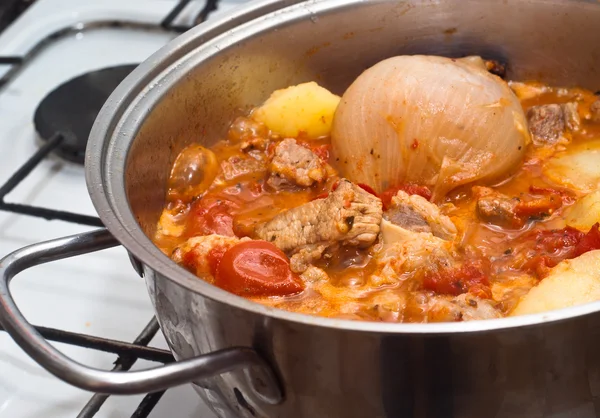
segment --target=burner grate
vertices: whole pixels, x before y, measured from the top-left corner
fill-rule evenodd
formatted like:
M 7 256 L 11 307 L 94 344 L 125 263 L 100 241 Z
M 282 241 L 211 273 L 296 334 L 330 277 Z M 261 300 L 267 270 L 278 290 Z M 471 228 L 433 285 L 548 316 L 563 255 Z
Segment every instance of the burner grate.
M 127 371 L 140 359 L 166 364 L 176 361 L 169 351 L 147 347 L 160 328 L 155 317 L 151 320 L 132 343 L 113 340 L 51 328 L 37 326 L 36 330 L 46 339 L 75 346 L 112 353 L 118 356 L 114 364 L 113 371 Z M 12 68 L 0 79 L 0 91 L 14 79 L 25 66 L 29 64 L 42 49 L 52 42 L 75 31 L 77 32 L 104 27 L 109 27 L 133 30 L 157 30 L 177 32 L 183 32 L 206 20 L 210 13 L 217 10 L 219 0 L 206 0 L 205 4 L 190 26 L 175 25 L 175 21 L 192 0 L 180 0 L 160 24 L 153 25 L 134 22 L 99 21 L 87 23 L 84 28 L 66 27 L 50 35 L 36 44 L 23 56 L 0 56 L 0 65 L 7 65 Z M 65 139 L 65 134 L 57 132 L 28 159 L 0 188 L 0 210 L 52 220 L 57 220 L 91 226 L 104 226 L 98 217 L 40 207 L 15 203 L 9 203 L 5 201 L 6 196 L 20 184 L 50 153 L 58 148 Z M 162 391 L 146 395 L 131 416 L 133 418 L 147 418 L 166 392 Z M 93 418 L 111 395 L 94 394 L 80 412 L 77 418 Z M 1 325 L 0 331 L 4 331 Z
M 138 359 L 142 359 L 165 364 L 175 362 L 172 352 L 147 346 L 157 333 L 159 329 L 158 321 L 153 317 L 134 341 L 129 343 L 51 328 L 36 326 L 36 330 L 45 338 L 52 341 L 90 349 L 118 354 L 113 371 L 128 371 Z M 133 413 L 132 418 L 143 418 L 148 416 L 161 398 L 165 391 L 147 394 Z M 94 394 L 77 416 L 79 418 L 91 418 L 95 416 L 110 395 Z M 1 325 L 0 330 L 4 331 Z

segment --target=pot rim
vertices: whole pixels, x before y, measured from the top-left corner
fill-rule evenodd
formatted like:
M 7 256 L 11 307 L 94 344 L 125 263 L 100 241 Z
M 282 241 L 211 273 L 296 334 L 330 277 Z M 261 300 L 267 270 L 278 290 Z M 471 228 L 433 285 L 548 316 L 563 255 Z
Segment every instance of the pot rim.
M 114 91 L 102 108 L 92 128 L 85 156 L 86 182 L 91 199 L 101 219 L 107 228 L 121 244 L 147 267 L 187 289 L 213 300 L 256 314 L 270 318 L 326 328 L 389 334 L 446 334 L 484 332 L 530 326 L 571 319 L 600 311 L 600 301 L 542 313 L 497 319 L 449 323 L 386 323 L 338 319 L 296 313 L 262 305 L 213 286 L 179 266 L 159 250 L 141 230 L 129 206 L 125 190 L 125 168 L 130 147 L 148 112 L 186 71 L 239 41 L 283 23 L 299 19 L 309 19 L 317 14 L 352 6 L 364 2 L 359 0 L 256 0 L 196 27 L 174 39 L 138 66 Z M 569 0 L 578 3 L 590 3 L 586 0 Z

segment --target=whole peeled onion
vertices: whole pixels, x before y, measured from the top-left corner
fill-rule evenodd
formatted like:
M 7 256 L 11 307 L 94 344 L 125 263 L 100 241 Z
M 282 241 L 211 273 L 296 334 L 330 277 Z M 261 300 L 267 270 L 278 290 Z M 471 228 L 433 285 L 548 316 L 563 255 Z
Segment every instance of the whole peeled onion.
M 481 58 L 452 59 L 434 56 L 398 56 L 380 62 L 362 73 L 346 91 L 335 113 L 332 129 L 332 145 L 343 175 L 356 182 L 368 184 L 379 192 L 399 184 L 414 183 L 432 188 L 434 199 L 438 199 L 457 186 L 478 180 L 490 180 L 507 174 L 522 160 L 526 146 L 530 141 L 525 115 L 517 98 L 503 80 L 487 71 Z

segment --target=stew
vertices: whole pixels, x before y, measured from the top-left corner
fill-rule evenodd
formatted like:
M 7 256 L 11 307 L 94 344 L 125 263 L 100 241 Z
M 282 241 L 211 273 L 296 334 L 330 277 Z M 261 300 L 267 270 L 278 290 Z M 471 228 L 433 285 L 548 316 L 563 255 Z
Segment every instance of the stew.
M 514 119 L 519 132 L 510 132 L 486 113 L 459 127 L 449 127 L 445 121 L 427 128 L 430 118 L 445 117 L 460 121 L 466 111 L 455 107 L 456 93 L 443 98 L 426 95 L 430 108 L 409 107 L 405 115 L 389 104 L 390 114 L 375 127 L 372 114 L 361 123 L 361 110 L 349 109 L 361 78 L 341 98 L 310 82 L 275 92 L 264 104 L 231 122 L 227 135 L 209 148 L 194 143 L 181 151 L 172 168 L 166 205 L 158 223 L 155 242 L 173 260 L 205 280 L 228 291 L 266 305 L 300 313 L 359 320 L 402 322 L 428 322 L 488 319 L 565 307 L 600 299 L 600 201 L 600 98 L 586 89 L 553 87 L 535 82 L 507 82 L 478 68 L 472 73 L 501 89 L 500 110 L 512 99 L 518 106 Z M 484 135 L 481 147 L 472 138 L 462 154 L 473 157 L 451 157 L 464 130 L 473 138 Z M 479 64 L 446 59 L 452 71 L 468 71 Z M 501 131 L 499 135 L 474 130 L 478 118 Z M 342 147 L 362 131 L 373 132 L 347 149 Z M 469 110 L 475 93 L 467 94 L 459 105 Z M 397 93 L 410 100 L 405 86 Z M 374 76 L 370 69 L 361 77 Z M 517 116 L 524 114 L 524 127 Z

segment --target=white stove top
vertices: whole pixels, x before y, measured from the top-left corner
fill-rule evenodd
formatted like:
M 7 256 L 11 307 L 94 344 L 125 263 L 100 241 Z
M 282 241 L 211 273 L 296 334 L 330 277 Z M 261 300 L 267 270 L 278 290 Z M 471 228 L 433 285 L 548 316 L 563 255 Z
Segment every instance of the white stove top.
M 109 250 L 37 267 L 20 275 L 12 286 L 18 305 L 33 324 L 130 342 L 134 340 L 154 314 L 144 283 L 133 270 L 123 248 Z M 85 72 L 116 65 L 140 62 L 176 35 L 170 33 L 133 31 L 121 29 L 98 29 L 70 35 L 51 44 L 32 60 L 0 94 L 0 185 L 37 150 L 33 117 L 36 107 L 46 94 L 62 83 Z M 59 418 L 76 416 L 93 394 L 71 387 L 46 372 L 26 356 L 5 332 L 0 332 L 0 418 Z M 62 27 L 97 19 L 128 19 L 144 22 L 160 22 L 175 5 L 175 0 L 39 0 L 9 28 L 0 34 L 0 56 L 20 56 L 40 39 Z M 8 202 L 28 204 L 90 215 L 95 215 L 85 184 L 83 167 L 61 161 L 55 158 L 47 158 L 6 198 Z M 32 243 L 85 231 L 91 228 L 59 221 L 48 221 L 23 215 L 0 212 L 0 256 Z M 213 415 L 189 385 L 168 390 L 153 411 L 151 417 L 196 417 L 209 418 Z M 142 396 L 111 396 L 95 417 L 107 418 L 130 417 L 142 399 Z M 111 370 L 116 355 L 58 344 L 64 353 L 85 364 Z M 187 7 L 181 23 L 189 23 L 185 16 L 195 15 L 204 5 L 203 1 L 195 1 Z M 233 7 L 245 0 L 222 0 L 219 11 Z M 150 345 L 166 349 L 162 335 L 158 335 Z M 152 367 L 157 364 L 138 360 L 133 369 Z M 0 76 L 8 68 L 0 66 Z

